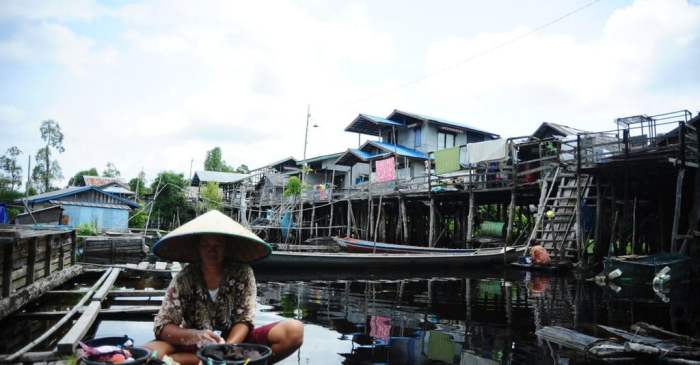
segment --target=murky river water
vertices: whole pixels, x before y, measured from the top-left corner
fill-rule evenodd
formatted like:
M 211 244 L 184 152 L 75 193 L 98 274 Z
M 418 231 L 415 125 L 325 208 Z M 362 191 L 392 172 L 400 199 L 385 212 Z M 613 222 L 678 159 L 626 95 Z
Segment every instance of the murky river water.
M 568 276 L 550 276 L 510 270 L 492 272 L 374 273 L 337 273 L 320 275 L 316 273 L 258 273 L 258 325 L 286 318 L 295 318 L 305 322 L 305 341 L 300 352 L 285 360 L 283 364 L 434 364 L 485 364 L 586 363 L 584 358 L 538 341 L 533 332 L 542 326 L 555 325 L 578 329 L 592 335 L 605 336 L 596 330 L 595 324 L 607 324 L 624 328 L 637 321 L 644 321 L 685 334 L 700 336 L 700 294 L 686 285 L 677 285 L 661 298 L 649 288 L 623 287 L 618 291 Z M 140 344 L 153 338 L 151 316 L 112 316 L 101 317 L 88 335 L 99 336 L 128 334 Z M 2 352 L 9 353 L 53 324 L 51 319 L 26 319 L 16 316 L 0 323 L 0 333 L 3 339 Z M 50 295 L 32 305 L 31 311 L 68 309 L 80 296 Z M 163 289 L 169 280 L 145 277 L 119 280 L 117 287 Z M 160 297 L 148 298 L 114 298 L 105 304 L 112 308 L 127 305 L 157 305 Z M 90 279 L 83 277 L 62 287 L 66 289 L 89 285 Z M 59 336 L 40 346 L 50 349 Z

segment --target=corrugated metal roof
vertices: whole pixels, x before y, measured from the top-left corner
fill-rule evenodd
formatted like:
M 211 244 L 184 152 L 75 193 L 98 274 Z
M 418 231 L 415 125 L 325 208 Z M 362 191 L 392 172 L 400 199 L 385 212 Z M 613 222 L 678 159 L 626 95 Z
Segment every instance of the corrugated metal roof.
M 91 207 L 98 208 L 117 209 L 121 209 L 130 210 L 131 208 L 127 205 L 117 204 L 97 203 L 87 202 L 69 201 L 53 200 L 48 201 L 53 204 L 62 205 L 60 206 L 67 205 L 74 206 Z
M 247 174 L 236 173 L 213 171 L 200 170 L 195 172 L 195 176 L 198 180 L 202 182 L 232 183 L 234 183 L 245 179 L 250 176 Z
M 332 160 L 337 159 L 341 154 L 342 156 L 343 152 L 337 152 L 339 153 L 328 154 L 309 158 L 305 160 L 302 160 L 298 161 L 297 165 L 302 165 L 305 163 L 310 163 L 327 160 Z
M 434 117 L 416 113 L 402 111 L 397 109 L 395 109 L 387 118 L 389 119 L 396 118 L 396 114 L 404 115 L 409 117 L 427 122 L 433 122 L 447 126 L 453 127 L 480 133 L 491 136 L 494 139 L 501 137 L 498 134 L 480 129 L 464 123 Z
M 100 189 L 103 191 L 115 194 L 130 195 L 135 195 L 135 192 L 120 186 L 109 186 L 105 188 Z
M 561 124 L 549 122 L 543 122 L 536 130 L 533 134 L 533 136 L 540 138 L 545 128 L 550 128 L 563 136 L 573 136 L 579 134 L 585 134 L 590 132 L 571 127 Z
M 406 126 L 402 123 L 379 117 L 366 114 L 359 114 L 344 130 L 348 132 L 354 132 L 363 134 L 380 136 L 381 127 L 402 127 Z
M 351 148 L 341 154 L 338 158 L 334 163 L 336 165 L 348 166 L 352 166 L 359 162 L 367 162 L 371 160 L 375 159 L 389 155 L 389 153 L 385 153 L 373 154 L 359 149 L 355 149 Z
M 398 145 L 377 141 L 367 141 L 363 146 L 363 147 L 369 144 L 376 147 L 385 152 L 390 153 L 394 153 L 400 156 L 403 156 L 411 158 L 420 159 L 426 160 L 430 158 L 426 153 L 400 145 Z
M 94 176 L 84 175 L 83 180 L 86 186 L 102 186 L 107 185 L 111 183 L 116 183 L 122 185 L 127 185 L 125 181 L 118 177 L 106 177 Z
M 139 204 L 133 201 L 112 194 L 104 191 L 94 186 L 84 186 L 80 187 L 70 187 L 54 191 L 38 194 L 27 198 L 27 202 L 34 204 L 55 200 L 68 196 L 74 195 L 91 190 L 93 190 L 111 197 L 123 203 L 127 206 L 134 208 L 140 208 Z M 17 199 L 16 202 L 21 202 L 25 199 Z

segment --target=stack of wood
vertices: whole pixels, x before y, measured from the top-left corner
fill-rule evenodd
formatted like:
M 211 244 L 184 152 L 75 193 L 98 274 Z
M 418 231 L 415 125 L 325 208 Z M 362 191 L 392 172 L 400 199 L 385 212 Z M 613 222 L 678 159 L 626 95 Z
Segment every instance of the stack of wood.
M 631 326 L 631 331 L 601 325 L 597 326 L 612 336 L 608 338 L 600 338 L 588 335 L 569 329 L 557 326 L 548 326 L 537 331 L 536 335 L 542 339 L 585 354 L 599 360 L 619 362 L 650 362 L 670 364 L 700 365 L 700 340 L 672 332 L 644 322 L 639 322 Z
M 97 236 L 85 238 L 84 250 L 84 254 L 88 256 L 109 256 L 132 255 L 144 255 L 149 251 L 145 244 L 143 236 L 137 235 L 122 235 L 120 236 Z

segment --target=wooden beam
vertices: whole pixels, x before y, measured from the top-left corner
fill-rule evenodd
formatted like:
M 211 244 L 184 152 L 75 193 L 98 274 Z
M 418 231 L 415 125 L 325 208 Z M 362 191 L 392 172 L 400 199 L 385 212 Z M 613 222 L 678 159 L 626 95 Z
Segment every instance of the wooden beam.
M 75 306 L 62 317 L 51 327 L 40 336 L 29 343 L 19 350 L 7 357 L 7 361 L 12 362 L 27 352 L 50 336 L 57 330 L 61 328 L 66 322 L 72 318 L 97 289 L 106 279 L 113 269 L 110 269 L 105 272 Z M 99 310 L 99 302 L 93 302 L 97 304 Z
M 429 247 L 434 247 L 435 243 L 434 241 L 435 235 L 435 201 L 433 197 L 431 197 L 429 207 L 430 205 L 429 214 L 429 238 L 428 236 Z
M 111 270 L 111 272 L 103 284 L 96 292 L 92 298 L 92 301 L 96 301 L 100 302 L 106 298 L 109 293 L 109 291 L 112 287 L 120 274 L 121 270 L 117 268 Z
M 15 243 L 17 241 L 13 240 L 13 241 L 6 245 L 4 245 L 3 254 L 3 276 L 2 293 L 2 297 L 5 298 L 9 297 L 12 292 L 12 274 L 13 264 L 12 260 Z
M 351 221 L 352 217 L 351 216 L 352 212 L 351 201 L 349 197 L 347 200 L 346 219 L 347 226 L 346 227 L 346 237 L 350 237 L 351 235 Z
M 401 215 L 401 220 L 403 236 L 403 242 L 408 242 L 410 238 L 410 235 L 408 227 L 408 218 L 405 199 L 401 196 L 399 201 L 400 205 Z
M 679 225 L 680 221 L 682 196 L 683 183 L 685 172 L 685 168 L 681 167 L 678 171 L 676 185 L 675 200 L 673 222 L 671 240 L 671 253 L 676 253 L 677 249 L 678 231 L 680 229 Z
M 52 247 L 54 238 L 53 234 L 47 238 L 46 244 L 46 248 L 44 257 L 44 261 L 45 267 L 44 265 L 45 276 L 47 277 L 51 275 Z
M 35 270 L 36 252 L 36 248 L 38 239 L 39 238 L 35 237 L 28 240 L 28 251 L 26 271 L 26 284 L 29 285 L 34 282 L 35 278 Z
M 512 241 L 512 236 L 514 220 L 515 213 L 516 193 L 514 188 L 511 192 L 511 197 L 508 209 L 508 219 L 506 233 L 506 243 L 511 245 Z
M 473 233 L 475 214 L 475 196 L 473 190 L 470 189 L 469 194 L 469 203 L 467 219 L 467 241 L 471 241 L 473 238 Z
M 87 307 L 73 326 L 69 331 L 57 344 L 57 352 L 61 354 L 72 354 L 78 342 L 81 341 L 92 325 L 100 312 L 101 304 L 99 301 L 92 301 Z
M 15 293 L 8 297 L 3 298 L 0 302 L 0 319 L 5 317 L 14 312 L 29 302 L 47 293 L 49 290 L 62 284 L 73 278 L 82 272 L 82 266 L 71 266 L 59 272 L 55 272 L 52 276 L 39 279 L 31 284 L 20 289 Z

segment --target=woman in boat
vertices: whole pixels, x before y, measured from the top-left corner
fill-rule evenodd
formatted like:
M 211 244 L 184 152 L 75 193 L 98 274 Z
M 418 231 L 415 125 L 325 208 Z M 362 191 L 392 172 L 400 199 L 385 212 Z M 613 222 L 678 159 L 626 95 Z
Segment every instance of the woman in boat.
M 154 321 L 155 340 L 145 345 L 161 357 L 166 354 L 182 365 L 197 364 L 199 361 L 195 354 L 198 348 L 208 344 L 223 343 L 255 343 L 270 346 L 273 353 L 270 361 L 275 362 L 288 356 L 298 349 L 303 341 L 303 327 L 300 321 L 287 320 L 254 327 L 254 320 L 257 290 L 255 278 L 250 263 L 267 257 L 271 252 L 270 246 L 251 232 L 218 211 L 210 211 L 173 231 L 154 245 L 154 253 L 160 257 L 174 261 L 190 262 L 170 283 L 160 309 Z

